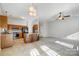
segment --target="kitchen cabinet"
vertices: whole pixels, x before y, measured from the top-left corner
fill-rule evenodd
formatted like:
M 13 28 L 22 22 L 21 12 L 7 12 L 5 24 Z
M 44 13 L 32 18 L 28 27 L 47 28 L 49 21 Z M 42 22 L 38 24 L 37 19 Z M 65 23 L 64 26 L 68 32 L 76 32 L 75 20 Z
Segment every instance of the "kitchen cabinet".
M 8 17 L 6 16 L 0 15 L 0 28 L 6 28 L 7 30 L 7 26 L 8 20 L 7 21 Z
M 33 28 L 33 33 L 39 33 L 39 25 L 38 24 L 34 24 L 32 28 Z
M 13 34 L 9 33 L 5 33 L 0 35 L 1 37 L 1 49 L 6 48 L 7 48 L 14 45 L 13 36 Z
M 16 37 L 14 38 L 18 37 L 16 38 L 23 38 L 23 35 L 22 28 L 27 27 L 25 26 L 20 25 L 8 24 L 8 30 L 13 32 L 14 34 L 12 35 Z

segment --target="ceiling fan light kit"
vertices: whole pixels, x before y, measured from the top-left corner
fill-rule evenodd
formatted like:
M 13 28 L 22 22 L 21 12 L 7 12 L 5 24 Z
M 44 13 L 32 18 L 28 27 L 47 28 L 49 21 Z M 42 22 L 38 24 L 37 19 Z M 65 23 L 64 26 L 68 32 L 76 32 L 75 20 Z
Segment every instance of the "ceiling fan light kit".
M 64 17 L 60 16 L 62 17 L 57 18 L 60 20 L 64 20 Z
M 63 12 L 59 12 L 58 20 L 59 19 L 60 20 L 64 20 L 66 16 L 67 17 L 70 17 L 70 15 L 66 15 L 65 17 L 62 13 Z

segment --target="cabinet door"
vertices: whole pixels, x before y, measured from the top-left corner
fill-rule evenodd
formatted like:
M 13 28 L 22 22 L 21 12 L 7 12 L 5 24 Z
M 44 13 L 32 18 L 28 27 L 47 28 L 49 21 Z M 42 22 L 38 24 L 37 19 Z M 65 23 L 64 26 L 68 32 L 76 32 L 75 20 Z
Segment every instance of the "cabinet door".
M 22 32 L 19 33 L 19 38 L 22 38 Z
M 1 28 L 7 28 L 7 16 L 0 16 L 0 24 Z

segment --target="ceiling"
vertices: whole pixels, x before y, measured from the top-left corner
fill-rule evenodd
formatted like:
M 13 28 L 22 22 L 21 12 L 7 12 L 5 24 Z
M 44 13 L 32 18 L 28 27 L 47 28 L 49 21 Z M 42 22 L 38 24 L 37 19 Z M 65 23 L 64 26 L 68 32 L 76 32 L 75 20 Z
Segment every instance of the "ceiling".
M 38 15 L 41 21 L 42 20 L 46 20 L 52 18 L 53 16 L 57 17 L 55 16 L 60 12 L 62 12 L 67 15 L 67 14 L 71 15 L 75 15 L 73 16 L 78 15 L 79 15 L 79 4 L 77 3 L 34 3 L 33 5 L 36 7 Z M 3 3 L 1 4 L 4 9 L 8 11 L 8 14 L 17 16 L 21 16 L 26 17 L 27 15 L 28 7 L 32 4 L 30 3 Z

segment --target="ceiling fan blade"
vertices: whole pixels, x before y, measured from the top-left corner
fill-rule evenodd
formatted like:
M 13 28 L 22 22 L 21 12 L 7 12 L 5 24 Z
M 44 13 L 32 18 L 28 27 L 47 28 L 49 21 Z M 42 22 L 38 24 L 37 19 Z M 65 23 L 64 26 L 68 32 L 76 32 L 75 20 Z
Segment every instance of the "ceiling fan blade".
M 66 17 L 70 17 L 70 15 L 65 15 L 67 16 L 63 16 Z

